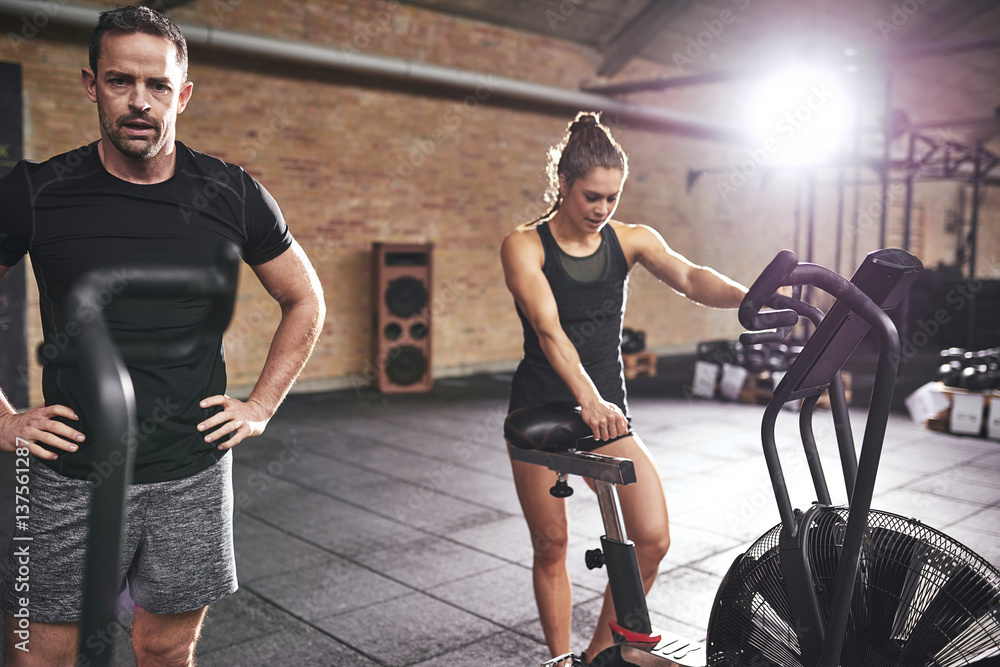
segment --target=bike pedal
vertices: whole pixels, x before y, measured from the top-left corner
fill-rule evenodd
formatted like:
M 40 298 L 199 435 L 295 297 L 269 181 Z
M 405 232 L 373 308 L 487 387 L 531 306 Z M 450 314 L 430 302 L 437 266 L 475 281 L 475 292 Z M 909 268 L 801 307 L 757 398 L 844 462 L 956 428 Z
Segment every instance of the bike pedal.
M 566 653 L 541 663 L 540 667 L 566 667 L 563 663 L 567 660 L 571 660 L 573 657 L 573 653 Z
M 662 639 L 653 647 L 648 644 L 628 643 L 622 646 L 621 654 L 624 659 L 630 660 L 636 664 L 648 664 L 642 661 L 642 655 L 651 655 L 660 660 L 656 662 L 658 667 L 704 667 L 707 661 L 707 654 L 703 642 L 692 640 L 672 633 L 659 631 Z

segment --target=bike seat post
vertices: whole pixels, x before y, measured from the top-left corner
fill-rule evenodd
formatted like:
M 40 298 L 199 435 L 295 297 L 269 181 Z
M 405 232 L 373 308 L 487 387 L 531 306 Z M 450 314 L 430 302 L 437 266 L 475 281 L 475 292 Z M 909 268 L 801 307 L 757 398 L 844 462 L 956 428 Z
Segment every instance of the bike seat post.
M 595 488 L 604 524 L 606 536 L 610 539 L 623 543 L 628 543 L 627 534 L 615 484 L 606 480 L 594 479 Z
M 616 614 L 616 623 L 611 626 L 615 632 L 637 639 L 654 637 L 645 597 L 645 593 L 633 542 L 629 542 L 617 492 L 616 483 L 595 477 L 593 481 L 605 529 L 601 542 Z

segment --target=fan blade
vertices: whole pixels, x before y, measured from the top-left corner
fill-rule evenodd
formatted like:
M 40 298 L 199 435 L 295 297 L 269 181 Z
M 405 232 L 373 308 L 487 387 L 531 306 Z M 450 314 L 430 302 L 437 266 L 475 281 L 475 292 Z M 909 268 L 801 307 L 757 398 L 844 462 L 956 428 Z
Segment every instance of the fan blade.
M 842 654 L 843 664 L 864 664 L 872 667 L 898 665 L 901 649 L 901 642 L 894 631 L 898 618 L 907 616 L 911 601 L 902 593 L 911 574 L 910 565 L 920 541 L 909 535 L 894 530 L 876 526 L 869 531 L 869 539 L 863 551 L 858 581 L 852 601 L 851 621 L 845 639 Z
M 958 655 L 978 654 L 981 650 L 973 649 L 980 633 L 965 633 L 979 617 L 988 613 L 990 606 L 997 604 L 997 592 L 994 586 L 977 571 L 965 564 L 948 559 L 947 568 L 940 568 L 935 574 L 946 578 L 919 617 L 905 645 L 901 656 L 902 664 L 926 664 L 921 661 L 930 656 L 937 656 L 947 648 L 958 651 Z M 959 637 L 963 637 L 963 646 L 948 646 Z
M 733 667 L 776 664 L 791 667 L 803 667 L 780 568 L 780 551 L 777 545 L 778 526 L 762 538 L 733 564 L 725 579 L 717 597 L 709 627 L 708 663 L 715 667 Z

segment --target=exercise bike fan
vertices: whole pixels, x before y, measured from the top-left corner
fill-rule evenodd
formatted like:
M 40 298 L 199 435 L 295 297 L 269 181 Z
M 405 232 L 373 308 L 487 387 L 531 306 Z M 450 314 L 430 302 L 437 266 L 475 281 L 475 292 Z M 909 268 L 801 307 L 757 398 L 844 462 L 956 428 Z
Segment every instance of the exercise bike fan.
M 809 284 L 838 297 L 826 316 L 810 316 L 816 329 L 783 379 L 778 384 L 763 416 L 762 441 L 781 521 L 735 560 L 718 592 L 708 630 L 708 664 L 717 667 L 783 666 L 789 667 L 1000 667 L 1000 570 L 952 538 L 913 519 L 870 508 L 899 360 L 899 334 L 885 312 L 899 305 L 922 266 L 917 258 L 902 250 L 888 249 L 871 252 L 849 282 L 824 267 L 799 262 L 789 250 L 778 254 L 750 289 L 739 316 L 755 340 L 771 335 L 763 329 L 788 326 L 807 311 L 773 295 L 779 286 Z M 810 426 L 818 395 L 826 390 L 843 404 L 843 393 L 832 389 L 846 360 L 870 331 L 879 341 L 879 356 L 860 455 L 857 459 L 846 410 L 842 410 L 837 437 L 848 494 L 848 506 L 832 506 Z M 784 403 L 801 398 L 800 431 L 818 499 L 805 511 L 792 508 L 776 446 L 774 425 Z M 776 310 L 760 312 L 765 302 Z
M 946 535 L 913 520 L 882 511 L 870 510 L 841 658 L 843 667 L 946 667 L 968 665 L 983 667 L 1000 665 L 1000 609 L 997 605 L 1000 573 L 986 561 Z M 782 572 L 781 527 L 780 523 L 759 539 L 734 563 L 716 598 L 708 634 L 709 665 L 729 667 L 771 665 L 797 667 L 806 665 L 797 639 L 798 631 Z M 846 507 L 818 507 L 809 521 L 807 551 L 823 622 L 829 619 L 834 581 L 839 564 L 847 516 Z

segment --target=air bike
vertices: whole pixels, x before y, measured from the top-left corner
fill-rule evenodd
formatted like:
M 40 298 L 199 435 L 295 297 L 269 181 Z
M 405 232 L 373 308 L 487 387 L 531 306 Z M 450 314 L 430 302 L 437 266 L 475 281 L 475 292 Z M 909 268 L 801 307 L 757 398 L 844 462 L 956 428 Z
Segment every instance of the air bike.
M 601 549 L 588 552 L 587 567 L 606 565 L 617 619 L 610 623 L 617 643 L 591 660 L 592 666 L 692 667 L 696 665 L 760 667 L 903 667 L 1000 666 L 1000 571 L 950 537 L 915 520 L 870 508 L 899 358 L 899 335 L 885 311 L 900 304 L 922 267 L 918 259 L 903 250 L 887 249 L 869 253 L 850 281 L 819 265 L 799 262 L 791 251 L 781 251 L 753 284 L 739 310 L 739 320 L 750 332 L 740 337 L 744 345 L 784 339 L 802 316 L 816 325 L 813 333 L 775 391 L 762 416 L 762 444 L 781 521 L 735 560 L 717 592 L 704 644 L 657 631 L 651 625 L 633 545 L 626 536 L 615 485 L 636 482 L 631 460 L 575 450 L 577 442 L 592 436 L 577 412 L 528 407 L 509 414 L 504 431 L 514 459 L 546 467 L 559 474 L 552 494 L 567 496 L 566 475 L 579 475 L 594 480 L 605 528 Z M 870 330 L 877 338 L 881 349 L 859 457 L 856 453 L 839 370 Z M 806 510 L 793 509 L 777 452 L 774 426 L 784 403 L 801 400 L 799 433 L 817 497 Z M 833 507 L 813 434 L 812 418 L 819 395 L 828 390 L 849 505 Z M 814 286 L 837 298 L 827 314 L 800 299 L 776 294 L 781 286 Z

